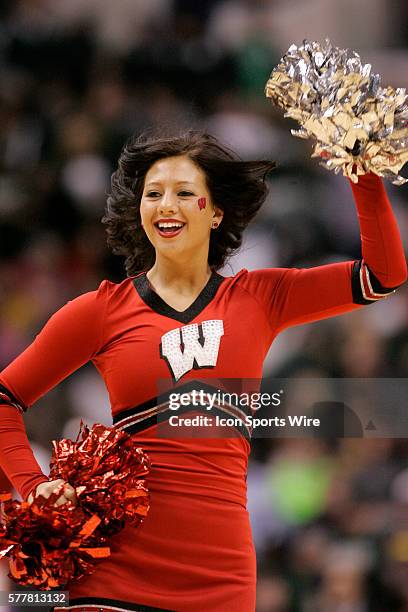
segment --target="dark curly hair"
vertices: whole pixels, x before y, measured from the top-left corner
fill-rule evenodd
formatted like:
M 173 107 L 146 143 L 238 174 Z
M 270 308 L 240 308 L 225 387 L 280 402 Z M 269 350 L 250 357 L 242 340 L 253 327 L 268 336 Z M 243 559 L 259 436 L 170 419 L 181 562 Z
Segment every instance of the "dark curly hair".
M 113 173 L 103 223 L 106 227 L 108 243 L 114 254 L 125 256 L 125 267 L 128 276 L 150 269 L 155 261 L 155 251 L 141 226 L 140 203 L 147 171 L 159 159 L 181 155 L 187 156 L 204 171 L 208 189 L 214 205 L 223 210 L 224 214 L 223 221 L 216 231 L 211 232 L 208 261 L 211 269 L 217 270 L 222 267 L 229 255 L 241 245 L 243 231 L 262 205 L 267 195 L 266 175 L 277 165 L 272 161 L 243 161 L 235 153 L 219 143 L 216 138 L 203 131 L 191 130 L 181 136 L 165 138 L 146 134 L 131 138 L 123 148 L 119 158 L 118 169 Z

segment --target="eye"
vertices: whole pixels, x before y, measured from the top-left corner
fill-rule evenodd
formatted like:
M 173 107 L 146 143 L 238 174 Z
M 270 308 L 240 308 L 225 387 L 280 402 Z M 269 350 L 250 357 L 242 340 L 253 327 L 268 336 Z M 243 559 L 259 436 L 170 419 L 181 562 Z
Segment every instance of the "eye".
M 194 195 L 191 191 L 183 190 L 178 192 L 178 196 L 183 197 L 189 197 Z
M 160 192 L 156 191 L 149 191 L 146 193 L 146 197 L 155 198 L 160 197 Z

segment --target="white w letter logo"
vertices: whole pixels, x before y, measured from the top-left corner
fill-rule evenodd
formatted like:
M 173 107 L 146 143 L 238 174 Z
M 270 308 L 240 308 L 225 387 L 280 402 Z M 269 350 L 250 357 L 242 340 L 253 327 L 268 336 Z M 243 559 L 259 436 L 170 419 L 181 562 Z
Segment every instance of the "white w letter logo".
M 191 324 L 168 332 L 162 336 L 161 343 L 161 357 L 167 360 L 175 382 L 192 369 L 215 367 L 218 356 L 220 340 L 224 333 L 223 320 L 210 320 L 205 321 L 200 324 Z

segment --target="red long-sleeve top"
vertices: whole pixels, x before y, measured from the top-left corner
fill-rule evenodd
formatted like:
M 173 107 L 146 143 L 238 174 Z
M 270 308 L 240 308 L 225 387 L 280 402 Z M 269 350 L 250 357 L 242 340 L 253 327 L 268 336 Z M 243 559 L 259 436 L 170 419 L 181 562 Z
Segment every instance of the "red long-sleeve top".
M 130 407 L 140 405 L 156 395 L 154 385 L 157 378 L 169 376 L 169 363 L 158 350 L 160 339 L 169 330 L 205 320 L 223 320 L 224 332 L 221 341 L 216 367 L 200 368 L 200 377 L 261 378 L 263 360 L 275 336 L 286 327 L 341 314 L 383 298 L 406 280 L 407 268 L 398 228 L 382 182 L 377 176 L 370 174 L 360 178 L 358 185 L 352 184 L 361 232 L 362 260 L 330 264 L 307 269 L 267 269 L 250 272 L 243 270 L 233 277 L 224 278 L 215 274 L 197 300 L 195 309 L 186 309 L 184 318 L 177 317 L 148 286 L 145 275 L 129 278 L 119 284 L 103 281 L 98 290 L 87 293 L 69 302 L 51 318 L 30 346 L 0 373 L 0 451 L 1 466 L 11 481 L 24 498 L 40 483 L 47 480 L 36 461 L 28 443 L 21 412 L 16 407 L 26 408 L 79 367 L 91 360 L 102 375 L 109 391 L 114 417 Z M 187 379 L 194 377 L 195 366 L 183 376 Z

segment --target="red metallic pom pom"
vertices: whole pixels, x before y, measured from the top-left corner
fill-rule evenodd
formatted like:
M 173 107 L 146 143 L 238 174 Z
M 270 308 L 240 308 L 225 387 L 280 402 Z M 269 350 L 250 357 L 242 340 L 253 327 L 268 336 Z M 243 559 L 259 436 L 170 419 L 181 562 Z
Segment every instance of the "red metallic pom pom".
M 96 568 L 96 563 L 110 555 L 109 538 L 130 524 L 137 526 L 142 522 L 149 509 L 149 496 L 144 479 L 150 471 L 150 462 L 146 454 L 139 448 L 128 434 L 114 428 L 96 424 L 90 429 L 82 424 L 76 442 L 66 439 L 53 442 L 53 453 L 50 465 L 50 480 L 63 479 L 75 488 L 78 505 L 68 502 L 59 506 L 53 506 L 62 492 L 56 491 L 47 499 L 38 495 L 30 506 L 27 502 L 13 501 L 10 494 L 1 494 L 2 510 L 2 523 L 0 527 L 0 557 L 7 555 L 9 559 L 9 577 L 20 584 L 46 590 L 59 587 L 92 573 Z

